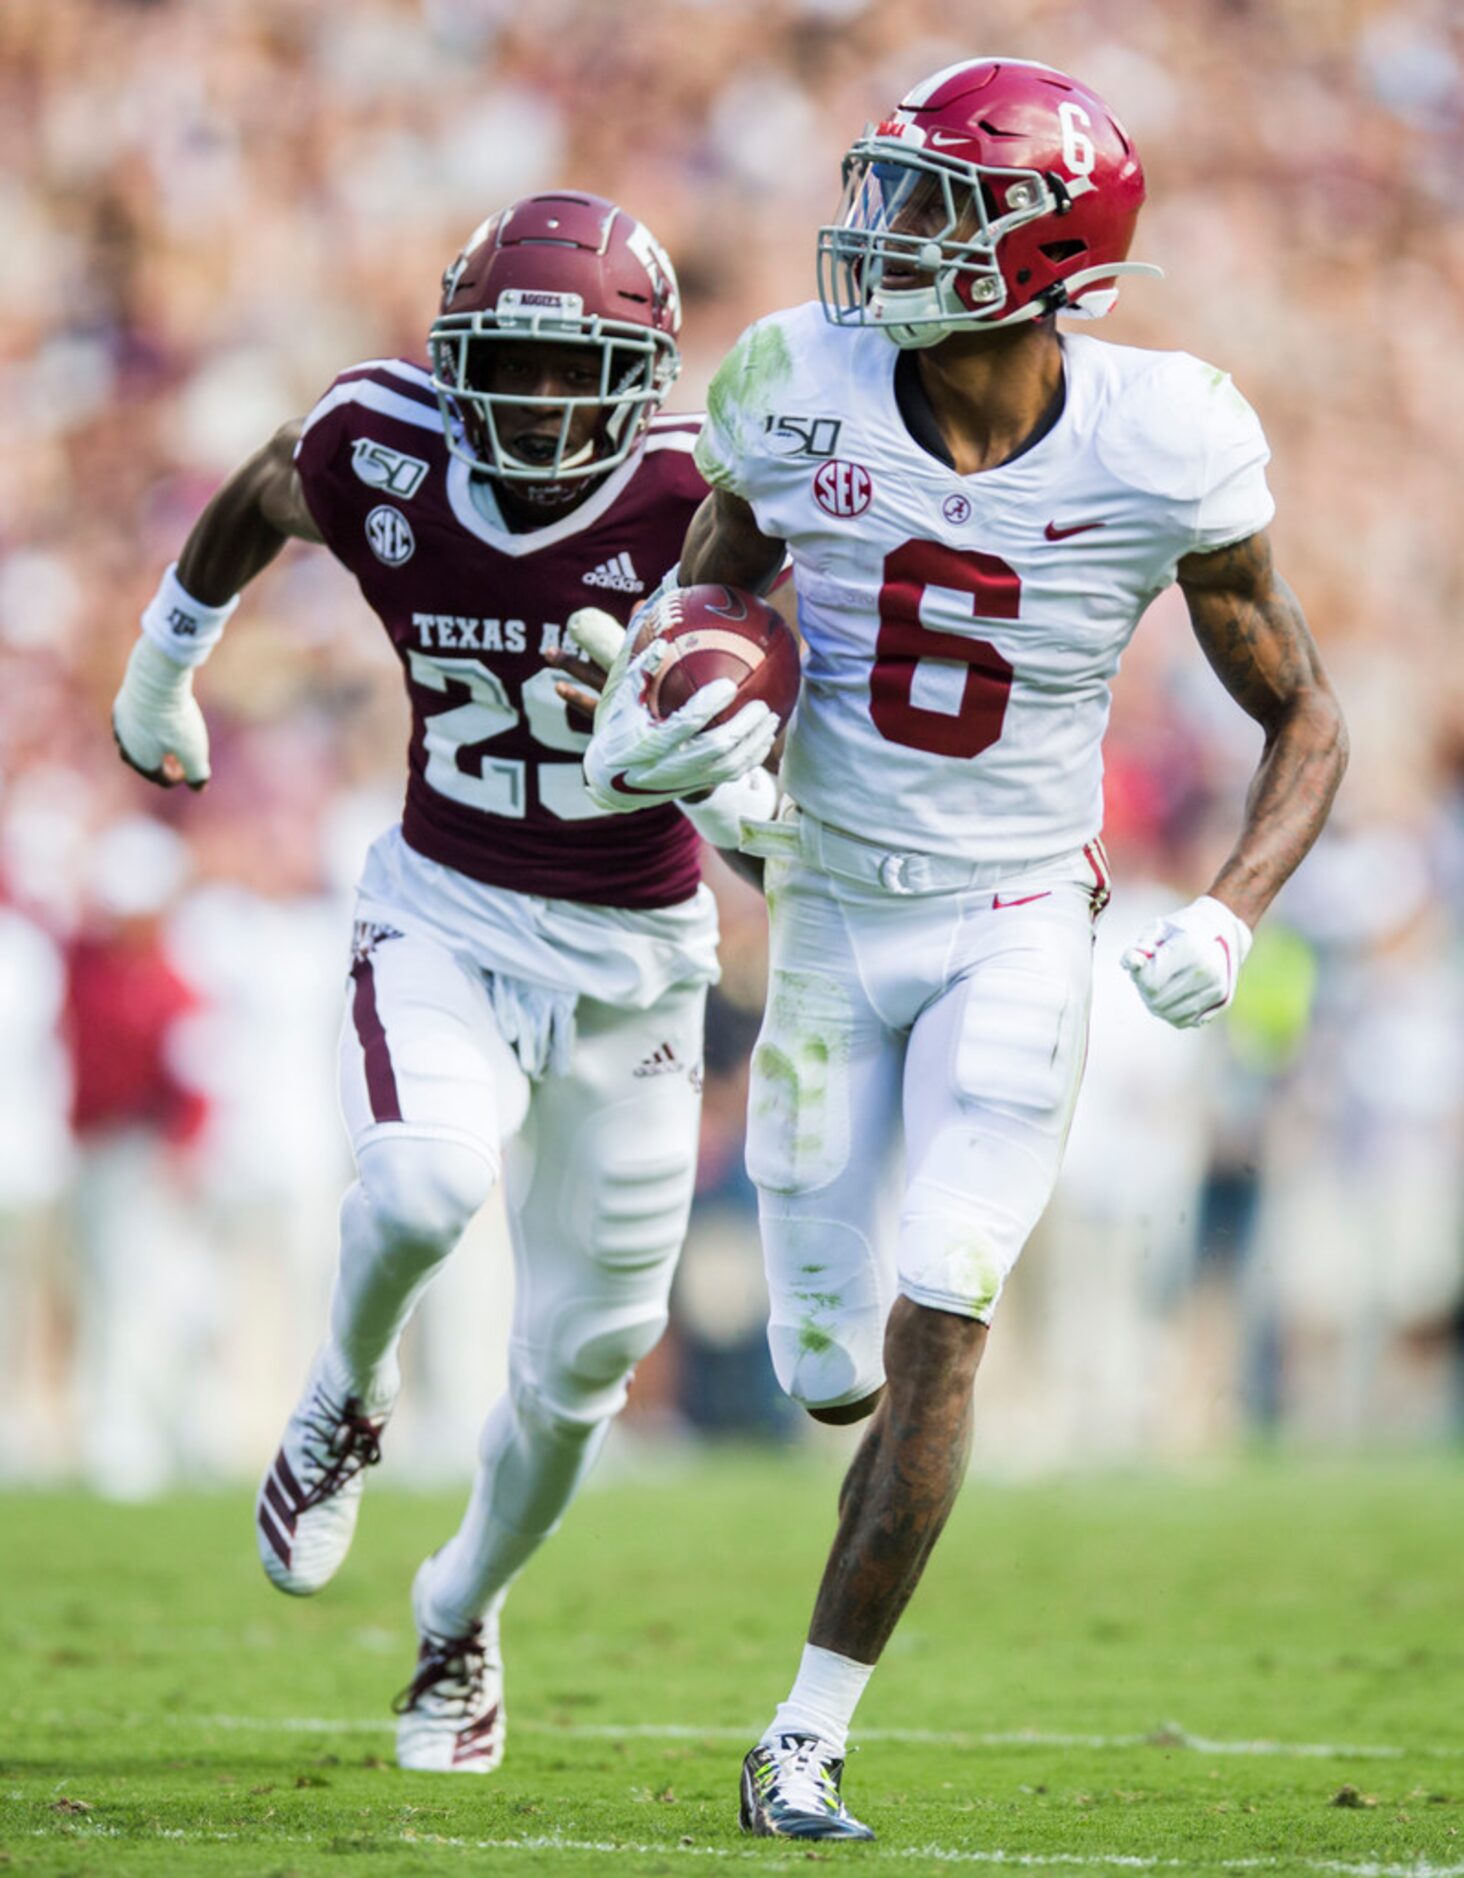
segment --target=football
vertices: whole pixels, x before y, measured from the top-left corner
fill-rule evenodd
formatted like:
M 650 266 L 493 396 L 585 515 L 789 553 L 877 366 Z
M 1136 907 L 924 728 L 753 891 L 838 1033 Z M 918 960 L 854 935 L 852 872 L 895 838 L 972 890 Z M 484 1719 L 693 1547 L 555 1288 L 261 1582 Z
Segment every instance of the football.
M 799 691 L 801 668 L 797 638 L 776 611 L 763 599 L 749 592 L 712 583 L 670 590 L 656 605 L 638 633 L 638 648 L 658 633 L 670 647 L 646 685 L 645 704 L 658 722 L 670 716 L 707 683 L 727 677 L 737 685 L 736 695 L 711 723 L 728 722 L 746 703 L 763 700 L 782 724 L 791 713 Z

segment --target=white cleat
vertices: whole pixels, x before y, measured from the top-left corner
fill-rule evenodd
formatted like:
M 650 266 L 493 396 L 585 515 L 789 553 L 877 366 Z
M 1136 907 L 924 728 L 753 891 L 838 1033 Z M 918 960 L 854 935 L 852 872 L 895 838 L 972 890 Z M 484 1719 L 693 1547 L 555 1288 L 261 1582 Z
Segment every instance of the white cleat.
M 380 1440 L 391 1408 L 369 1415 L 360 1397 L 340 1394 L 325 1376 L 323 1358 L 317 1357 L 303 1396 L 288 1421 L 279 1451 L 263 1479 L 256 1502 L 256 1535 L 261 1562 L 270 1581 L 284 1592 L 302 1596 L 316 1593 L 329 1581 L 344 1560 L 353 1539 L 364 1483 L 364 1469 L 380 1461 Z
M 756 1835 L 823 1840 L 874 1840 L 875 1832 L 850 1814 L 840 1794 L 845 1758 L 817 1736 L 789 1732 L 753 1748 L 742 1764 L 740 1823 L 742 1831 Z
M 413 1585 L 413 1608 L 420 1640 L 417 1670 L 412 1682 L 396 1697 L 398 1765 L 410 1770 L 481 1774 L 492 1773 L 502 1762 L 506 1732 L 501 1654 L 495 1637 L 485 1636 L 485 1626 L 477 1623 L 464 1635 L 449 1637 L 431 1629 L 424 1619 L 423 1565 Z

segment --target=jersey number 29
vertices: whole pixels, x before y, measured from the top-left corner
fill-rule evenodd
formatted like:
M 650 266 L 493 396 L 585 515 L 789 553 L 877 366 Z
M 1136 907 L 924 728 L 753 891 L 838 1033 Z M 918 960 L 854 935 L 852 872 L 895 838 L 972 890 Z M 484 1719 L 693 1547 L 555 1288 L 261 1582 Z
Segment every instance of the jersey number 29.
M 407 653 L 410 677 L 417 688 L 446 695 L 448 707 L 424 716 L 425 781 L 435 792 L 483 813 L 520 819 L 527 813 L 525 762 L 491 755 L 488 745 L 521 721 L 499 675 L 480 660 L 439 660 L 413 649 Z M 558 673 L 545 666 L 522 686 L 523 713 L 535 742 L 553 751 L 580 752 L 590 738 L 569 726 L 564 702 L 557 694 Z M 562 820 L 582 820 L 602 815 L 584 787 L 580 762 L 538 762 L 534 767 L 540 805 Z

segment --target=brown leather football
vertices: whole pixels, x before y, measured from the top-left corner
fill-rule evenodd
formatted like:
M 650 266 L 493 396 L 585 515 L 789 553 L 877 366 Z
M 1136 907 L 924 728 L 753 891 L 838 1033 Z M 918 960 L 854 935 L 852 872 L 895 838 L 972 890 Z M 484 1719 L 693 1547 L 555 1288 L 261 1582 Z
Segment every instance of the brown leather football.
M 797 638 L 776 611 L 763 599 L 747 591 L 711 583 L 670 590 L 656 605 L 637 635 L 637 651 L 655 633 L 669 642 L 669 649 L 647 683 L 645 701 L 651 716 L 662 722 L 705 685 L 719 678 L 730 678 L 737 686 L 736 695 L 711 723 L 722 724 L 755 699 L 764 701 L 782 724 L 791 713 L 799 691 L 801 668 Z

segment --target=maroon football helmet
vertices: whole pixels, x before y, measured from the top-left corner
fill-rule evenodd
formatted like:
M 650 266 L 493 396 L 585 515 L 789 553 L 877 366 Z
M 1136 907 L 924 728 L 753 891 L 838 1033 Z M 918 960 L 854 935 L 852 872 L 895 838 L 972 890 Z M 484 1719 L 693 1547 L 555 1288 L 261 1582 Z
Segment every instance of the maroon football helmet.
M 482 222 L 444 277 L 441 309 L 428 334 L 434 381 L 446 425 L 449 448 L 476 470 L 515 484 L 540 486 L 524 495 L 557 496 L 561 487 L 602 475 L 627 459 L 679 373 L 680 296 L 670 259 L 647 228 L 610 202 L 588 194 L 565 192 L 526 197 Z M 495 348 L 529 343 L 580 348 L 585 359 L 598 362 L 598 386 L 581 394 L 537 396 L 488 388 Z M 500 420 L 509 408 L 549 410 L 558 418 L 557 440 L 541 431 L 533 457 L 514 454 Z M 587 438 L 578 417 L 589 406 L 597 413 Z
M 819 230 L 819 284 L 825 314 L 837 324 L 879 324 L 900 347 L 927 347 L 960 330 L 1009 325 L 1060 310 L 1098 318 L 1116 299 L 1115 277 L 1161 270 L 1125 261 L 1145 192 L 1142 167 L 1131 140 L 1098 95 L 1054 68 L 1017 60 L 979 59 L 947 67 L 911 90 L 890 118 L 857 140 L 844 160 L 845 191 L 837 223 Z

